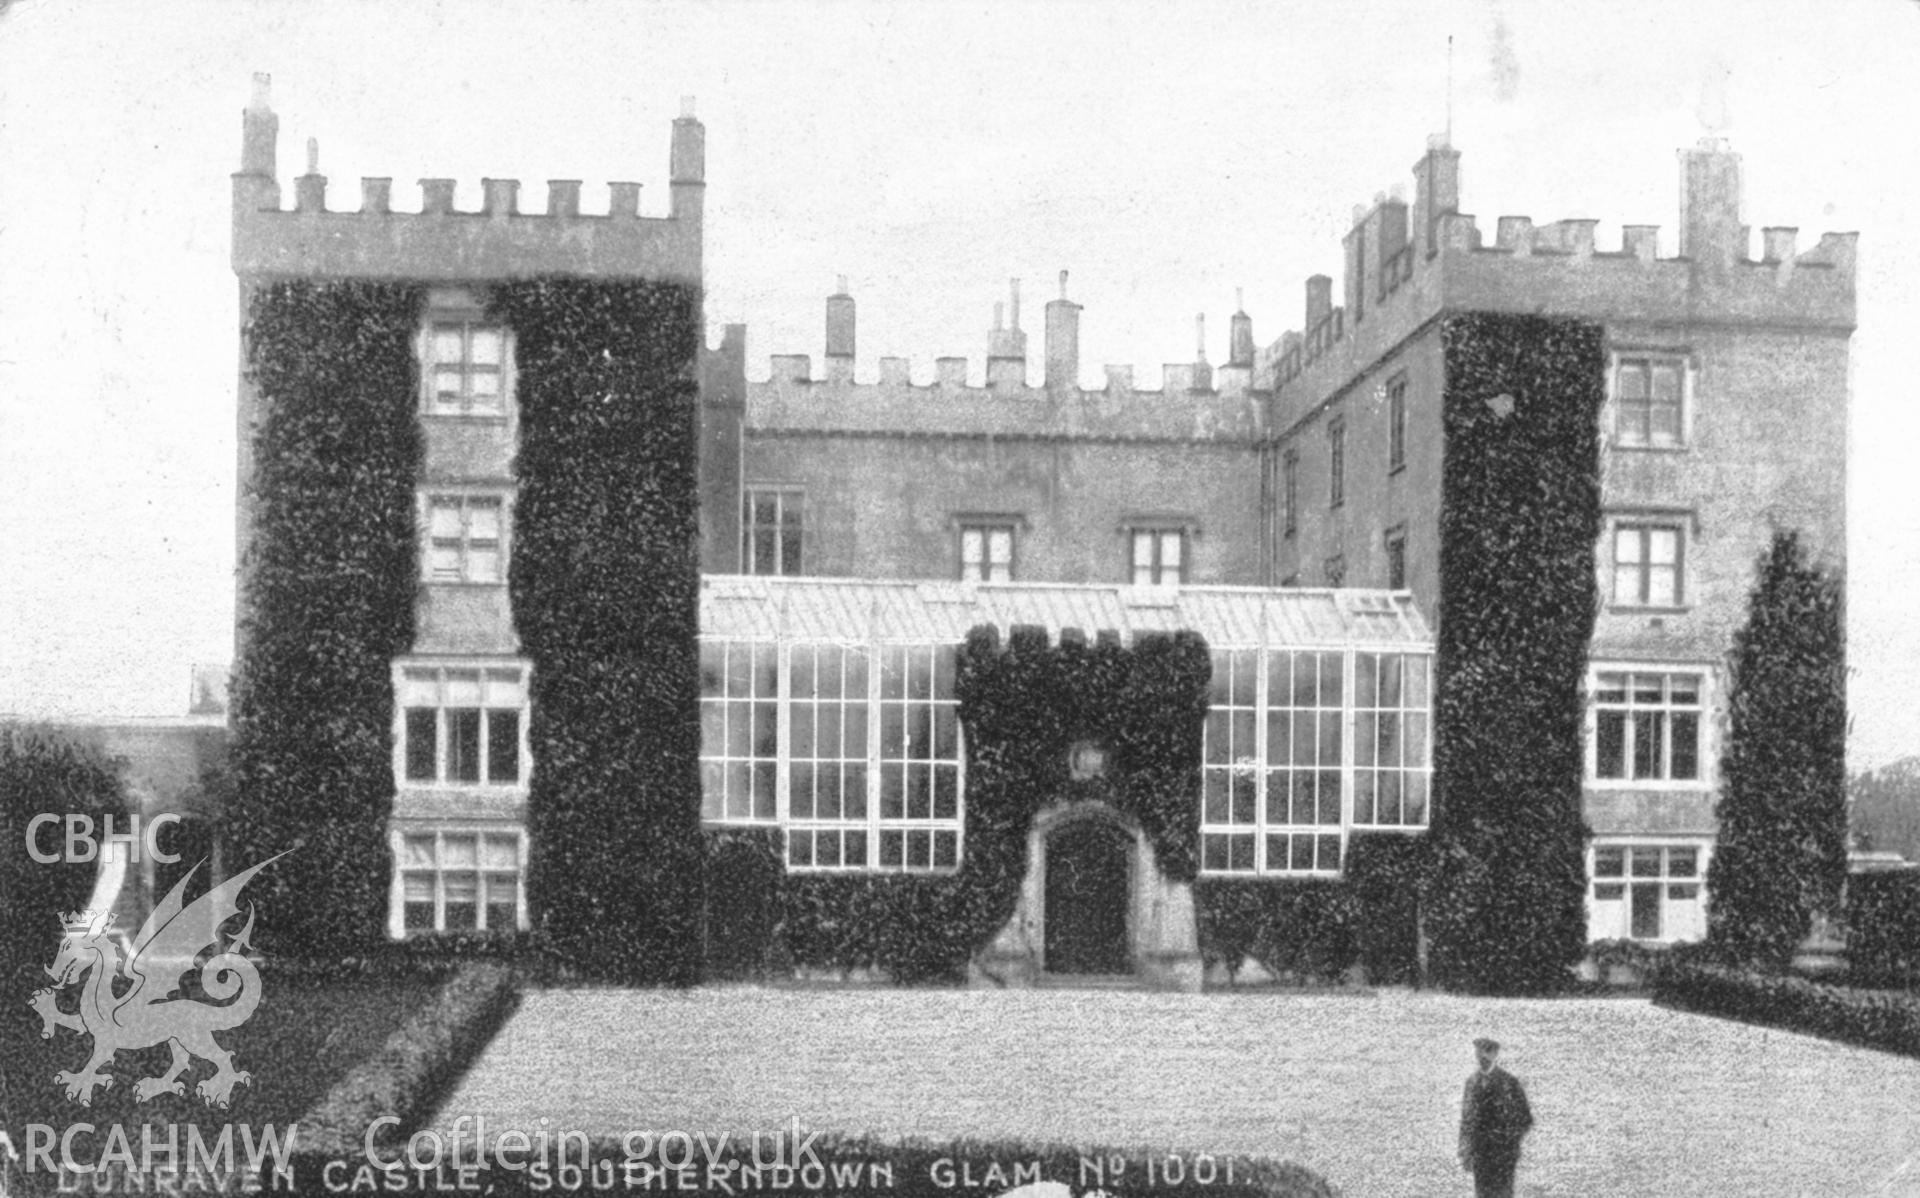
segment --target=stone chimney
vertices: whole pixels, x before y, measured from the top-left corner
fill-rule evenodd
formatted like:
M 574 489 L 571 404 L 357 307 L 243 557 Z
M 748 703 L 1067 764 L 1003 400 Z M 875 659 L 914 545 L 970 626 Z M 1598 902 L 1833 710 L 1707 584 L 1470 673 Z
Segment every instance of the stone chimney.
M 1045 385 L 1049 391 L 1069 390 L 1078 387 L 1078 333 L 1080 306 L 1067 299 L 1068 271 L 1062 270 L 1059 275 L 1060 297 L 1045 306 Z
M 1679 255 L 1694 261 L 1696 275 L 1703 269 L 1725 272 L 1731 262 L 1746 257 L 1746 230 L 1741 221 L 1741 157 L 1728 149 L 1723 139 L 1706 138 L 1693 149 L 1681 151 Z
M 1212 368 L 1207 358 L 1205 342 L 1205 320 L 1204 313 L 1197 313 L 1195 322 L 1196 342 L 1196 354 L 1188 389 L 1197 392 L 1210 392 L 1213 388 Z
M 671 147 L 669 187 L 670 191 L 670 216 L 675 219 L 702 220 L 704 204 L 704 128 L 694 115 L 695 104 L 694 97 L 682 97 L 682 114 L 673 124 Z
M 1324 274 L 1317 274 L 1307 279 L 1305 287 L 1305 331 L 1310 333 L 1319 323 L 1330 315 L 1332 308 L 1332 279 Z
M 239 173 L 271 180 L 276 178 L 278 118 L 271 108 L 270 74 L 256 72 L 252 77 L 252 92 L 249 104 L 243 111 L 243 137 L 242 160 Z
M 848 292 L 847 277 L 842 275 L 837 278 L 837 291 L 827 298 L 825 309 L 825 364 L 827 380 L 831 382 L 852 382 L 856 356 L 856 303 Z
M 1417 255 L 1432 256 L 1438 249 L 1437 227 L 1439 216 L 1458 212 L 1459 198 L 1459 152 L 1450 146 L 1444 136 L 1434 135 L 1424 156 L 1414 166 L 1416 185 L 1411 236 L 1418 241 Z
M 243 111 L 242 159 L 239 170 L 232 175 L 232 198 L 235 220 L 242 212 L 280 209 L 280 191 L 276 175 L 278 117 L 271 109 L 270 90 L 270 75 L 256 72 L 252 77 L 251 101 Z
M 1026 380 L 1026 333 L 1019 327 L 1020 313 L 1020 280 L 1014 277 L 1010 282 L 1011 326 L 1003 326 L 1004 308 L 999 304 L 995 305 L 994 324 L 989 333 L 986 369 L 988 387 L 1024 387 Z
M 317 138 L 309 137 L 306 144 L 306 172 L 296 179 L 296 210 L 318 212 L 325 211 L 327 178 L 319 173 L 318 164 L 319 152 Z
M 1255 344 L 1251 318 L 1244 310 L 1243 290 L 1236 288 L 1236 310 L 1230 321 L 1228 365 L 1252 367 L 1255 355 Z

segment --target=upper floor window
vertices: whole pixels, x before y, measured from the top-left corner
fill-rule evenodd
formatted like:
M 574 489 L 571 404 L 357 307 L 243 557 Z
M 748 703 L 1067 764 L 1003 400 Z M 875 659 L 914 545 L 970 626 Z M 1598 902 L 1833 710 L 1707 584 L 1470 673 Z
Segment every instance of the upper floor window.
M 1430 662 L 1426 655 L 1367 651 L 1215 649 L 1204 742 L 1201 826 L 1202 872 L 1235 874 L 1337 874 L 1341 868 L 1352 828 L 1418 829 L 1428 821 Z
M 1284 536 L 1292 537 L 1298 530 L 1298 492 L 1299 458 L 1297 450 L 1290 448 L 1283 453 L 1281 475 L 1281 498 L 1283 529 Z
M 1676 447 L 1684 443 L 1685 429 L 1684 411 L 1687 376 L 1686 361 L 1680 356 L 1624 355 L 1615 358 L 1614 392 L 1615 408 L 1615 442 L 1622 446 L 1649 447 Z
M 478 495 L 455 493 L 430 493 L 425 497 L 427 537 L 425 576 L 435 582 L 499 583 L 505 579 L 504 536 L 504 499 L 498 495 Z
M 788 867 L 807 870 L 934 871 L 957 867 L 961 841 L 961 752 L 955 677 L 956 649 L 950 645 L 702 640 L 703 817 L 711 821 L 768 823 L 784 827 Z
M 1344 504 L 1345 478 L 1345 423 L 1343 418 L 1336 418 L 1328 424 L 1329 450 L 1329 506 L 1337 508 Z
M 1619 522 L 1611 528 L 1612 556 L 1611 602 L 1614 606 L 1668 608 L 1680 606 L 1684 601 L 1684 527 L 1681 523 L 1651 522 Z
M 744 573 L 762 575 L 796 575 L 802 573 L 803 492 L 793 488 L 750 487 L 746 490 L 743 518 L 743 541 L 742 564 Z
M 1130 581 L 1135 585 L 1165 586 L 1178 584 L 1184 580 L 1185 574 L 1187 531 L 1182 528 L 1158 528 L 1147 527 L 1130 529 Z
M 1404 527 L 1389 530 L 1385 535 L 1384 544 L 1387 571 L 1386 586 L 1392 590 L 1401 590 L 1407 587 L 1406 533 Z
M 430 324 L 426 349 L 427 411 L 434 415 L 500 417 L 506 413 L 507 335 L 504 327 L 471 320 L 436 319 Z
M 1703 712 L 1703 675 L 1690 672 L 1598 671 L 1591 690 L 1593 711 L 1593 777 L 1600 780 L 1639 781 L 1698 781 L 1701 777 Z
M 1014 578 L 1014 556 L 1016 529 L 1012 523 L 983 522 L 963 524 L 960 529 L 960 577 L 962 581 L 991 582 L 1009 582 Z
M 465 784 L 489 786 L 523 786 L 527 776 L 524 740 L 528 699 L 525 667 L 518 664 L 452 665 L 414 663 L 397 666 L 398 705 L 401 711 L 399 757 L 402 785 Z
M 1338 588 L 1344 586 L 1346 565 L 1344 555 L 1335 554 L 1326 558 L 1323 564 L 1323 573 L 1326 587 Z
M 1405 468 L 1406 443 L 1407 399 L 1407 380 L 1401 376 L 1388 384 L 1388 466 L 1390 474 Z

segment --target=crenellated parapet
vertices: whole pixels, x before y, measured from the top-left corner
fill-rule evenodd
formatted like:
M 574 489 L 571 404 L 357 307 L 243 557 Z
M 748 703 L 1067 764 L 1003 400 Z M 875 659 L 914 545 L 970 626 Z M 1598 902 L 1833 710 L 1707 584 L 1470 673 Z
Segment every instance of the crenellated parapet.
M 608 182 L 606 215 L 583 213 L 581 180 L 549 180 L 544 214 L 520 212 L 521 180 L 482 179 L 482 204 L 477 212 L 455 209 L 455 179 L 419 179 L 421 202 L 418 212 L 396 211 L 391 178 L 363 177 L 357 209 L 330 209 L 327 177 L 319 173 L 317 142 L 308 139 L 306 172 L 294 180 L 294 206 L 285 209 L 276 172 L 278 118 L 271 108 L 267 75 L 255 75 L 253 99 L 243 113 L 242 169 L 233 175 L 233 267 L 238 274 L 461 280 L 548 274 L 674 279 L 697 284 L 701 279 L 704 190 L 704 129 L 687 105 L 672 131 L 669 214 L 664 218 L 640 216 L 640 183 Z
M 1253 443 L 1264 429 L 1267 396 L 1253 388 L 1253 342 L 1250 318 L 1242 311 L 1233 316 L 1229 363 L 1216 367 L 1205 361 L 1203 321 L 1195 324 L 1202 343 L 1194 362 L 1165 364 L 1160 389 L 1136 387 L 1133 366 L 1107 365 L 1105 387 L 1087 390 L 1078 383 L 1078 321 L 1081 305 L 1067 299 L 1063 271 L 1060 297 L 1045 306 L 1046 365 L 1040 386 L 1027 382 L 1026 339 L 1019 327 L 1019 280 L 1013 280 L 1010 326 L 1007 307 L 996 305 L 981 386 L 970 385 L 968 358 L 938 357 L 931 382 L 913 383 L 908 358 L 880 357 L 876 382 L 855 382 L 853 366 L 853 303 L 843 280 L 827 307 L 828 350 L 824 377 L 815 377 L 811 354 L 773 355 L 769 380 L 748 383 L 747 429 L 754 435 L 908 436 Z
M 1597 244 L 1595 219 L 1577 218 L 1538 224 L 1529 216 L 1500 216 L 1489 234 L 1474 216 L 1459 212 L 1459 152 L 1437 141 L 1414 167 L 1415 197 L 1411 205 L 1398 195 L 1378 195 L 1371 207 L 1356 207 L 1352 232 L 1345 238 L 1344 304 L 1332 304 L 1332 279 L 1318 274 L 1307 281 L 1304 328 L 1287 332 L 1256 354 L 1255 385 L 1276 391 L 1289 420 L 1309 410 L 1418 328 L 1442 313 L 1461 311 L 1549 312 L 1604 321 L 1630 319 L 1643 324 L 1758 325 L 1849 331 L 1855 326 L 1855 233 L 1826 233 L 1811 249 L 1799 250 L 1794 227 L 1765 227 L 1756 254 L 1750 227 L 1741 221 L 1740 158 L 1716 140 L 1681 152 L 1679 253 L 1661 258 L 1657 225 L 1624 225 L 1617 247 Z

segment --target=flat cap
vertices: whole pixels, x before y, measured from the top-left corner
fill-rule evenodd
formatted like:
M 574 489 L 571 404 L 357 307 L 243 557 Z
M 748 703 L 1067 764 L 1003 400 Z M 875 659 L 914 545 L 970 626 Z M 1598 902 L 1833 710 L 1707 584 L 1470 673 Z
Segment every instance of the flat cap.
M 1477 1050 L 1494 1052 L 1498 1052 L 1501 1046 L 1495 1039 L 1485 1037 L 1474 1038 L 1473 1045 Z

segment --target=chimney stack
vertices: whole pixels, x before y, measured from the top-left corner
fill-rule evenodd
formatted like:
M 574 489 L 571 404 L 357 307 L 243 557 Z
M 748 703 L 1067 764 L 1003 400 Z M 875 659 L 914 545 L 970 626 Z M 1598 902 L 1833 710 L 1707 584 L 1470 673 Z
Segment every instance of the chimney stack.
M 1017 387 L 1026 385 L 1026 336 L 1019 326 L 1019 279 L 1010 280 L 1011 324 L 1003 328 L 1004 308 L 996 302 L 993 328 L 989 332 L 986 368 L 988 387 Z
M 1440 216 L 1457 212 L 1459 200 L 1459 152 L 1451 147 L 1443 136 L 1435 135 L 1429 139 L 1429 149 L 1414 168 L 1416 182 L 1412 237 L 1417 238 L 1421 248 L 1415 252 L 1431 257 L 1438 249 L 1437 227 Z
M 1212 391 L 1212 368 L 1207 358 L 1205 343 L 1205 318 L 1203 312 L 1196 315 L 1196 354 L 1188 389 L 1198 392 Z
M 694 116 L 694 97 L 682 96 L 682 115 L 673 124 L 670 161 L 670 216 L 674 219 L 700 220 L 703 214 L 705 181 L 704 127 Z
M 326 179 L 318 170 L 318 147 L 317 138 L 309 137 L 306 144 L 306 172 L 296 179 L 296 210 L 320 212 L 325 210 Z
M 847 276 L 842 275 L 837 278 L 837 291 L 826 299 L 825 326 L 825 362 L 828 381 L 851 382 L 855 364 L 856 346 L 856 310 L 855 301 L 848 292 Z
M 1244 310 L 1244 298 L 1242 289 L 1236 288 L 1236 310 L 1230 321 L 1229 353 L 1228 364 L 1234 366 L 1252 366 L 1255 355 L 1255 344 L 1251 318 Z
M 1060 271 L 1060 298 L 1048 303 L 1045 310 L 1045 385 L 1050 392 L 1072 389 L 1078 386 L 1078 330 L 1080 306 L 1066 298 L 1068 272 Z
M 1304 330 L 1309 333 L 1323 320 L 1329 316 L 1332 310 L 1331 297 L 1331 277 L 1317 273 L 1306 281 L 1305 301 L 1306 305 Z
M 252 92 L 250 102 L 243 111 L 243 149 L 240 173 L 274 179 L 276 174 L 276 155 L 278 119 L 271 107 L 270 74 L 256 72 L 252 77 Z
M 1732 261 L 1746 257 L 1746 233 L 1740 214 L 1742 196 L 1740 156 L 1730 151 L 1722 139 L 1706 137 L 1692 150 L 1681 151 L 1679 255 L 1693 261 L 1696 275 L 1705 267 L 1710 273 L 1724 273 Z

